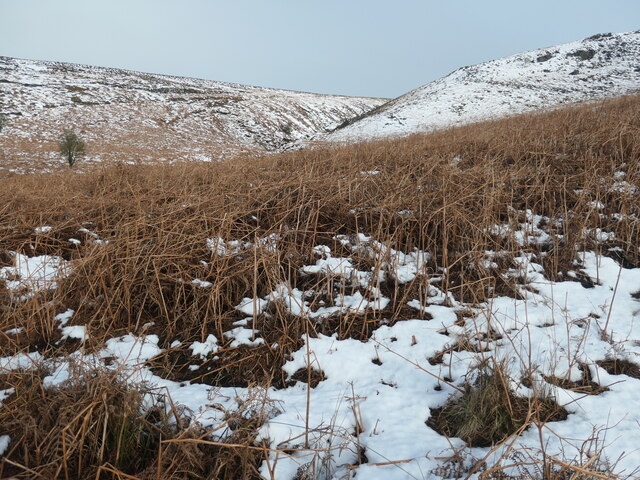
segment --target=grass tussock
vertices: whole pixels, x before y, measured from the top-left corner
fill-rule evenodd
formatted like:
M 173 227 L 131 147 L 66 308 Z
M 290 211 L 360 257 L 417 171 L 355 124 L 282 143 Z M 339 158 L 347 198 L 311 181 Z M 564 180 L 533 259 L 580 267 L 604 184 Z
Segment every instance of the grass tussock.
M 511 388 L 509 377 L 503 365 L 497 364 L 490 365 L 482 364 L 474 373 L 475 379 L 469 382 L 462 393 L 452 396 L 442 408 L 432 409 L 427 425 L 445 436 L 462 438 L 470 447 L 487 447 L 498 443 L 528 427 L 534 422 L 546 422 L 566 419 L 568 413 L 551 398 L 536 394 L 532 399 L 516 396 Z
M 12 388 L 13 392 L 0 408 L 0 423 L 11 438 L 10 448 L 0 460 L 0 474 L 1 478 L 138 479 L 144 480 L 209 478 L 214 479 L 258 478 L 257 469 L 263 456 L 259 449 L 245 450 L 226 446 L 237 444 L 252 444 L 262 420 L 259 411 L 248 412 L 241 408 L 227 419 L 229 434 L 224 442 L 211 443 L 209 432 L 190 421 L 188 412 L 177 410 L 161 393 L 149 391 L 144 385 L 132 383 L 115 370 L 77 368 L 67 380 L 56 386 L 46 385 L 46 371 L 15 371 L 3 375 L 1 388 Z
M 47 388 L 41 375 L 31 372 L 12 372 L 6 375 L 4 383 L 16 392 L 6 400 L 0 411 L 0 422 L 3 426 L 3 431 L 12 437 L 11 449 L 1 463 L 4 475 L 12 474 L 32 479 L 34 474 L 41 478 L 86 478 L 96 475 L 100 466 L 108 466 L 128 474 L 144 470 L 154 462 L 154 454 L 163 436 L 163 429 L 168 429 L 168 425 L 158 426 L 142 413 L 144 389 L 131 387 L 115 373 L 104 371 L 87 371 L 73 376 L 58 387 Z

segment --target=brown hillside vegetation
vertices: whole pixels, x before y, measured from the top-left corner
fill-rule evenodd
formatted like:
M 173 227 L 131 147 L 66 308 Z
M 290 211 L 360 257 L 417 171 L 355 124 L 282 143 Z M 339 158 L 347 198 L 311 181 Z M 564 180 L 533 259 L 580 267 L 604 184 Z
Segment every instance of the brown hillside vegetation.
M 461 302 L 476 304 L 496 294 L 518 296 L 517 281 L 500 274 L 511 264 L 508 255 L 497 269 L 470 268 L 469 263 L 484 258 L 487 251 L 521 252 L 524 248 L 512 238 L 494 235 L 488 227 L 498 224 L 518 224 L 526 210 L 563 222 L 546 226 L 552 244 L 525 248 L 538 255 L 548 277 L 568 279 L 578 249 L 592 249 L 622 261 L 624 265 L 640 267 L 640 197 L 616 187 L 616 172 L 625 171 L 625 185 L 640 188 L 640 96 L 632 96 L 590 105 L 484 123 L 401 139 L 296 151 L 277 155 L 211 164 L 189 163 L 166 166 L 115 165 L 86 173 L 73 172 L 0 178 L 0 266 L 10 264 L 11 252 L 56 255 L 71 261 L 73 272 L 54 290 L 17 302 L 0 283 L 0 357 L 36 350 L 46 356 L 64 355 L 81 347 L 78 341 L 62 339 L 54 317 L 63 308 L 74 308 L 73 324 L 86 326 L 85 351 L 98 351 L 106 339 L 129 333 L 158 334 L 163 353 L 150 361 L 155 373 L 168 379 L 201 381 L 219 386 L 286 385 L 288 381 L 281 368 L 290 353 L 300 348 L 304 335 L 337 333 L 339 338 L 366 339 L 382 320 L 390 324 L 417 316 L 405 304 L 429 287 L 430 274 L 444 275 L 441 288 Z M 237 421 L 233 437 L 229 447 L 207 444 L 205 432 L 149 418 L 132 409 L 113 414 L 123 402 L 138 406 L 140 395 L 120 379 L 83 374 L 53 391 L 43 388 L 40 372 L 0 372 L 0 389 L 16 388 L 0 410 L 0 421 L 12 438 L 11 448 L 0 464 L 0 478 L 255 478 L 264 454 L 253 442 L 259 419 Z M 188 370 L 185 350 L 169 347 L 176 338 L 184 342 L 204 341 L 210 333 L 221 339 L 241 316 L 235 308 L 245 297 L 264 297 L 282 282 L 301 290 L 319 292 L 308 300 L 312 306 L 329 300 L 334 291 L 323 278 L 300 274 L 300 267 L 314 263 L 313 247 L 323 243 L 339 253 L 343 247 L 335 236 L 362 233 L 403 252 L 417 248 L 431 253 L 427 273 L 401 286 L 389 280 L 379 287 L 391 301 L 383 311 L 341 314 L 316 324 L 274 307 L 269 316 L 255 315 L 254 324 L 266 341 L 258 346 L 222 347 L 209 369 Z M 247 241 L 260 246 L 231 255 L 214 255 L 206 239 L 215 239 Z M 73 400 L 85 413 L 63 425 L 54 418 L 59 406 Z M 583 232 L 598 228 L 615 233 L 615 240 L 599 244 Z M 369 256 L 348 253 L 366 268 L 380 268 Z M 196 288 L 194 278 L 212 283 L 209 289 Z M 135 459 L 124 453 L 133 447 L 144 453 Z M 262 241 L 276 233 L 277 249 Z M 36 233 L 34 227 L 52 226 L 52 230 Z M 23 327 L 19 336 L 1 333 Z M 571 478 L 565 471 L 555 478 Z M 181 438 L 183 443 L 161 443 Z M 337 287 L 349 292 L 349 284 Z

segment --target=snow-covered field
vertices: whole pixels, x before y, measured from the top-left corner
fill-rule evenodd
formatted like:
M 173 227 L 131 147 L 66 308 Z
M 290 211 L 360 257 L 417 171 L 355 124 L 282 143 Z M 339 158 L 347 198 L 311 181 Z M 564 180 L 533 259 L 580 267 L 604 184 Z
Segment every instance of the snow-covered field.
M 532 51 L 459 69 L 444 78 L 429 83 L 395 99 L 357 120 L 327 135 L 319 135 L 317 140 L 334 141 L 354 141 L 406 135 L 560 106 L 564 104 L 603 99 L 640 91 L 640 31 L 628 33 L 596 35 L 584 40 Z
M 289 376 L 308 367 L 325 375 L 312 390 L 300 381 L 285 389 L 215 387 L 202 383 L 170 381 L 154 375 L 145 362 L 162 352 L 157 335 L 135 336 L 131 334 L 109 340 L 98 354 L 87 355 L 81 349 L 67 358 L 45 360 L 38 352 L 0 359 L 0 371 L 46 365 L 50 372 L 44 385 L 55 386 L 68 379 L 70 366 L 103 364 L 109 358 L 109 368 L 124 368 L 133 382 L 144 382 L 156 392 L 165 392 L 173 403 L 189 408 L 191 418 L 215 432 L 213 439 L 224 440 L 229 431 L 225 426 L 226 414 L 249 401 L 259 402 L 267 419 L 258 434 L 272 449 L 261 470 L 265 478 L 294 479 L 306 471 L 309 478 L 422 479 L 476 477 L 488 466 L 520 464 L 503 470 L 505 474 L 536 473 L 541 466 L 522 464 L 522 458 L 542 453 L 561 462 L 589 463 L 604 472 L 614 471 L 629 479 L 639 474 L 640 448 L 637 442 L 640 420 L 637 397 L 640 379 L 610 374 L 598 363 L 605 360 L 625 360 L 637 364 L 640 358 L 640 268 L 625 268 L 611 258 L 583 250 L 567 281 L 549 281 L 533 255 L 522 252 L 504 276 L 519 279 L 520 299 L 498 296 L 483 304 L 461 304 L 438 287 L 442 277 L 431 277 L 429 289 L 408 302 L 416 317 L 388 326 L 383 320 L 366 341 L 328 336 L 306 337 L 305 343 L 282 368 Z M 335 256 L 328 245 L 320 244 L 314 250 L 317 261 L 300 269 L 304 274 L 324 276 L 336 289 L 332 305 L 317 304 L 314 291 L 300 291 L 283 282 L 263 298 L 246 298 L 235 308 L 247 316 L 224 335 L 238 346 L 263 344 L 260 331 L 251 328 L 254 316 L 266 313 L 275 301 L 292 315 L 317 324 L 341 312 L 372 312 L 385 307 L 389 301 L 377 287 L 389 278 L 402 285 L 425 273 L 428 252 L 399 252 L 363 234 L 335 238 L 342 246 L 358 255 L 370 256 L 377 268 L 361 270 L 350 256 Z M 567 419 L 529 428 L 497 448 L 468 448 L 461 439 L 444 437 L 425 424 L 432 413 L 471 381 L 476 366 L 490 357 L 506 364 L 513 392 L 527 398 L 543 390 L 570 413 Z M 45 288 L 55 288 L 55 280 L 71 272 L 64 259 L 15 256 L 15 266 L 0 269 L 10 291 L 26 295 Z M 496 236 L 512 236 L 523 248 L 551 241 L 543 226 L 555 225 L 555 220 L 522 211 L 525 219 L 516 229 L 503 224 L 489 227 Z M 277 235 L 252 243 L 203 238 L 215 256 L 229 256 L 259 248 L 278 249 Z M 190 345 L 194 370 L 213 357 L 221 346 L 214 334 Z M 57 318 L 64 337 L 88 341 L 83 326 L 67 327 L 75 312 L 61 308 Z M 562 387 L 550 378 L 579 382 L 586 376 L 603 388 L 593 395 Z M 489 252 L 478 265 L 492 270 L 503 253 Z M 585 236 L 612 241 L 611 233 L 584 231 Z M 11 445 L 11 438 L 3 436 L 0 454 Z M 578 270 L 590 279 L 589 283 L 575 281 Z M 340 294 L 347 284 L 356 288 L 351 295 Z M 476 349 L 453 349 L 464 341 Z M 211 288 L 209 282 L 197 281 L 198 288 Z M 4 390 L 1 399 L 13 392 Z M 171 347 L 181 346 L 178 338 Z

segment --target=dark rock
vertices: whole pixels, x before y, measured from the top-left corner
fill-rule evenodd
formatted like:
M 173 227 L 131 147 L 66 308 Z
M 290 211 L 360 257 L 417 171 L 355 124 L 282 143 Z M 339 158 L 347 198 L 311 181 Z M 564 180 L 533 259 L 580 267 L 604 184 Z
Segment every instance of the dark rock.
M 577 57 L 581 60 L 588 60 L 592 59 L 595 55 L 596 51 L 592 49 L 582 49 L 567 54 L 567 56 L 576 57 Z
M 553 54 L 549 53 L 547 53 L 538 57 L 537 58 L 537 62 L 541 63 L 550 60 L 553 56 Z
M 609 38 L 613 36 L 613 34 L 611 33 L 604 33 L 600 34 L 597 34 L 587 38 L 586 40 L 596 40 L 605 38 Z

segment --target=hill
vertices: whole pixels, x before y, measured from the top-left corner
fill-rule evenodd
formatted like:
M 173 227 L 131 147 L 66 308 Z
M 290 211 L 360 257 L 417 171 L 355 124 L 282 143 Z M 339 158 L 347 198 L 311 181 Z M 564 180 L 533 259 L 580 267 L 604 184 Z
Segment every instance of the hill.
M 129 162 L 172 162 L 185 159 L 211 161 L 247 153 L 254 154 L 277 150 L 290 143 L 331 129 L 345 120 L 364 113 L 385 101 L 381 99 L 324 95 L 255 87 L 204 80 L 143 73 L 118 69 L 0 57 L 0 111 L 7 116 L 7 125 L 0 136 L 0 168 L 23 172 L 65 167 L 57 152 L 56 143 L 64 128 L 73 128 L 85 138 L 89 147 L 88 158 L 83 165 L 115 160 Z
M 318 136 L 318 140 L 333 141 L 356 141 L 422 132 L 543 109 L 554 108 L 564 104 L 603 99 L 640 91 L 640 31 L 628 33 L 596 35 L 581 41 L 535 50 L 480 64 L 461 68 L 441 79 L 429 83 L 395 99 L 352 121 L 348 121 L 333 133 Z

